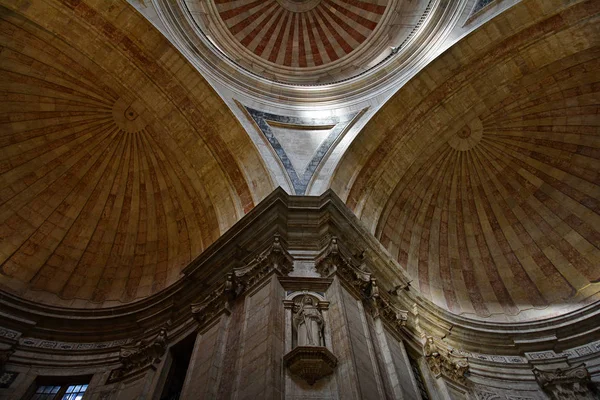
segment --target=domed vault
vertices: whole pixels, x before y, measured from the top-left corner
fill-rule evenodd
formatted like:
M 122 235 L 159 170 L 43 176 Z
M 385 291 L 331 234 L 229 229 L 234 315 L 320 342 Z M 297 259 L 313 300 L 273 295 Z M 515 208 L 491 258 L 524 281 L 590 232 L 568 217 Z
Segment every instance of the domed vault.
M 36 300 L 74 306 L 119 304 L 152 295 L 178 279 L 181 270 L 274 188 L 257 153 L 243 129 L 210 86 L 150 23 L 125 2 L 109 2 L 96 9 L 85 2 L 35 1 L 17 13 L 1 8 L 2 114 L 0 200 L 1 270 L 0 281 L 5 289 Z
M 428 299 L 454 313 L 471 317 L 514 321 L 560 314 L 599 299 L 600 282 L 600 134 L 598 113 L 599 65 L 598 3 L 584 2 L 550 16 L 533 6 L 539 3 L 525 1 L 499 16 L 451 48 L 394 95 L 363 130 L 339 164 L 332 187 L 345 198 L 348 206 L 367 224 L 413 280 L 412 286 Z M 521 24 L 519 30 L 508 28 Z
M 3 289 L 34 300 L 74 307 L 114 306 L 150 296 L 179 279 L 181 270 L 275 188 L 273 166 L 266 164 L 249 135 L 201 74 L 142 16 L 124 1 L 104 2 L 42 0 L 1 9 L 2 93 L 0 188 L 0 281 Z M 459 315 L 496 320 L 521 320 L 559 314 L 598 300 L 600 253 L 600 172 L 598 2 L 582 1 L 570 3 L 524 0 L 454 45 L 401 88 L 374 116 L 354 140 L 337 166 L 330 185 L 413 279 L 411 286 L 437 305 Z M 210 1 L 183 1 L 197 26 L 220 53 L 262 79 L 314 85 L 355 76 L 389 56 L 393 45 L 411 37 L 430 11 L 428 1 L 332 0 Z

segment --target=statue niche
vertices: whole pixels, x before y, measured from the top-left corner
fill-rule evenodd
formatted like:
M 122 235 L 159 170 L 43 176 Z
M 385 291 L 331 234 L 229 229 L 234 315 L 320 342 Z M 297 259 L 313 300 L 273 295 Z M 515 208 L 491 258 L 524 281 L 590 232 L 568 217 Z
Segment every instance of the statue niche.
M 337 364 L 337 359 L 327 347 L 325 336 L 326 319 L 322 311 L 327 309 L 329 302 L 321 301 L 314 295 L 305 292 L 292 297 L 284 302 L 286 308 L 291 314 L 291 333 L 288 329 L 288 340 L 291 339 L 291 350 L 284 357 L 284 362 L 292 375 L 302 378 L 310 385 L 323 378 L 332 374 Z
M 317 308 L 318 300 L 307 294 L 300 297 L 300 302 L 294 302 L 293 327 L 294 338 L 293 347 L 300 346 L 325 346 L 324 335 L 323 336 L 324 320 L 321 311 Z

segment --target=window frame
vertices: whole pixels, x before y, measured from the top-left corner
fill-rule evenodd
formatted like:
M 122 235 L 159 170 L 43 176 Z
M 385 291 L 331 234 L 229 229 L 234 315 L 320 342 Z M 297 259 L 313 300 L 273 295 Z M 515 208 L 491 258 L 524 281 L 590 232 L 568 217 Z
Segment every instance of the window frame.
M 49 386 L 54 387 L 59 386 L 59 389 L 50 400 L 61 400 L 67 393 L 68 388 L 72 386 L 87 385 L 86 390 L 86 394 L 89 389 L 89 385 L 92 375 L 82 375 L 80 376 L 38 376 L 35 380 L 24 399 L 30 400 L 35 399 L 36 394 L 44 394 L 42 393 L 36 393 L 40 387 Z

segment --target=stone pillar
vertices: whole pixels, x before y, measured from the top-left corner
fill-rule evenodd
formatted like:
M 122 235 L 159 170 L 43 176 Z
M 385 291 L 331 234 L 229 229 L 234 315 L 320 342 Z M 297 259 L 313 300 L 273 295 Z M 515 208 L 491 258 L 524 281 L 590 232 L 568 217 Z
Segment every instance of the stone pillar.
M 283 300 L 284 292 L 274 273 L 256 287 L 233 300 L 223 300 L 228 305 L 220 307 L 220 314 L 206 326 L 202 326 L 197 338 L 182 393 L 181 399 L 218 399 L 225 398 L 248 399 L 282 399 L 283 388 L 282 369 L 283 347 Z M 197 312 L 204 314 L 206 307 Z
M 283 397 L 283 369 L 282 365 L 283 353 L 283 333 L 284 321 L 283 304 L 284 292 L 275 275 L 271 275 L 265 284 L 248 294 L 244 300 L 244 311 L 241 323 L 241 335 L 238 355 L 235 366 L 234 373 L 230 375 L 235 381 L 234 393 L 236 398 L 241 400 L 264 399 L 279 399 Z M 230 385 L 227 381 L 221 384 Z
M 183 400 L 202 399 L 212 399 L 217 398 L 218 392 L 218 386 L 221 375 L 226 342 L 228 338 L 230 318 L 229 314 L 223 314 L 212 324 L 200 331 L 197 336 L 180 399 Z

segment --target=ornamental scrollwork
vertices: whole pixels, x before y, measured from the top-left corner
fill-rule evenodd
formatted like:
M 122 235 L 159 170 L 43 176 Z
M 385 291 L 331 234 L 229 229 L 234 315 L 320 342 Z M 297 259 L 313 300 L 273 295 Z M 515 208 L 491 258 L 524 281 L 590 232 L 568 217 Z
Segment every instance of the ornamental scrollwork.
M 205 297 L 201 302 L 192 304 L 190 306 L 193 317 L 201 324 L 207 323 L 215 317 L 224 313 L 230 313 L 230 302 L 236 297 L 236 286 L 234 273 L 229 273 L 226 277 L 225 283 L 221 284 L 218 288 Z
M 376 281 L 366 264 L 366 256 L 364 251 L 356 256 L 351 256 L 340 247 L 337 237 L 332 237 L 328 246 L 324 253 L 316 262 L 316 270 L 323 277 L 329 277 L 335 274 L 352 287 L 361 295 L 365 303 L 371 311 L 374 318 L 381 318 L 395 330 L 401 330 L 406 324 L 408 317 L 408 311 L 402 310 L 396 307 L 393 303 L 389 293 L 380 291 Z
M 216 317 L 224 313 L 230 314 L 232 302 L 239 296 L 253 287 L 271 273 L 275 273 L 284 276 L 290 273 L 293 269 L 293 259 L 283 247 L 279 235 L 275 235 L 273 242 L 269 247 L 245 265 L 241 267 L 235 268 L 225 276 L 225 281 L 209 294 L 200 302 L 191 305 L 191 313 L 198 322 L 203 325 L 211 321 Z
M 452 351 L 438 345 L 432 336 L 426 338 L 423 350 L 426 361 L 433 375 L 437 378 L 441 376 L 445 378 L 460 384 L 465 385 L 467 382 L 465 374 L 469 371 L 469 366 L 468 361 L 466 357 L 453 354 Z
M 121 347 L 119 357 L 121 363 L 121 367 L 113 370 L 109 378 L 110 383 L 116 381 L 159 363 L 166 350 L 167 344 L 167 331 L 164 327 L 159 330 L 157 335 L 151 339 L 146 339 L 140 340 L 133 345 L 125 346 Z
M 591 380 L 590 375 L 584 363 L 568 368 L 560 368 L 553 370 L 541 370 L 534 367 L 533 372 L 536 379 L 541 388 L 546 392 L 554 399 L 593 399 L 595 397 L 590 388 L 589 384 Z
M 365 297 L 371 309 L 374 318 L 381 318 L 396 330 L 400 330 L 405 326 L 408 319 L 408 311 L 400 309 L 394 305 L 386 293 L 381 293 L 377 284 L 376 279 L 372 278 L 371 279 L 370 283 L 365 292 Z
M 364 262 L 364 252 L 359 256 L 363 262 L 356 266 L 354 264 L 351 257 L 342 250 L 338 244 L 338 238 L 333 236 L 327 248 L 322 256 L 315 262 L 316 271 L 324 278 L 329 277 L 336 273 L 360 293 L 363 293 L 371 282 L 371 274 Z
M 264 251 L 257 256 L 244 266 L 232 269 L 235 277 L 236 291 L 236 296 L 252 287 L 266 276 L 274 272 L 282 276 L 288 275 L 293 269 L 293 259 L 289 253 L 283 247 L 281 242 L 280 235 L 276 234 L 271 245 Z

